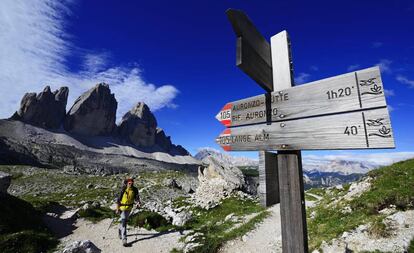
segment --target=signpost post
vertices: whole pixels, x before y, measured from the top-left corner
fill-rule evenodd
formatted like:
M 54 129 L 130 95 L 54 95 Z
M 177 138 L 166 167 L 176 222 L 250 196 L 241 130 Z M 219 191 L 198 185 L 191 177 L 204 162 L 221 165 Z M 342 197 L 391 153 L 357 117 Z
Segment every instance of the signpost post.
M 308 248 L 301 150 L 361 149 L 394 148 L 394 140 L 379 69 L 375 67 L 325 79 L 299 86 L 293 87 L 292 64 L 289 39 L 286 30 L 272 37 L 270 46 L 243 12 L 229 9 L 227 13 L 237 37 L 237 65 L 263 88 L 266 90 L 266 94 L 248 98 L 226 104 L 216 117 L 226 128 L 215 141 L 227 151 L 236 150 L 262 150 L 259 154 L 259 172 L 260 184 L 264 183 L 264 204 L 269 205 L 280 201 L 283 252 L 307 252 Z M 266 151 L 278 151 L 278 155 Z M 277 198 L 274 194 L 280 194 Z

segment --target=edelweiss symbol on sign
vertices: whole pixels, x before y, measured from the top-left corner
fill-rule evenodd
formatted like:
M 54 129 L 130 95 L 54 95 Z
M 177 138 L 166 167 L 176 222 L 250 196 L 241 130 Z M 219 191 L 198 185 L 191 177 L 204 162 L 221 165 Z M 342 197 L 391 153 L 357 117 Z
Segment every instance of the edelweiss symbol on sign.
M 369 86 L 373 85 L 374 86 L 370 88 L 371 91 L 361 93 L 361 95 L 369 95 L 367 94 L 373 95 L 377 95 L 382 94 L 382 87 L 375 82 L 376 78 L 374 78 L 376 77 L 365 80 L 360 80 L 360 86 Z

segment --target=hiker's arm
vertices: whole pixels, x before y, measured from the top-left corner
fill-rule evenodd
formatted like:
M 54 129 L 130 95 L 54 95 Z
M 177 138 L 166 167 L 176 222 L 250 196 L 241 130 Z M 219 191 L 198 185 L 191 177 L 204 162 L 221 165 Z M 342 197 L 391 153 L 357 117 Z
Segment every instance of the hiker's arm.
M 122 197 L 123 194 L 125 190 L 124 188 L 126 187 L 122 187 L 121 191 L 118 196 L 117 199 L 116 203 L 117 205 L 117 210 L 119 210 Z

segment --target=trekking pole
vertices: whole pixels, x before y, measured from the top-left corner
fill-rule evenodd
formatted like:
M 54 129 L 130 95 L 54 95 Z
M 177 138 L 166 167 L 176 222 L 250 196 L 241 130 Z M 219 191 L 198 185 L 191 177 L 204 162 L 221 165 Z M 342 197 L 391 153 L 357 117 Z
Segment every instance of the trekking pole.
M 103 239 L 105 239 L 105 236 L 109 230 L 109 229 L 115 221 L 117 218 L 118 217 L 114 217 L 111 222 L 107 228 L 107 229 L 104 234 Z

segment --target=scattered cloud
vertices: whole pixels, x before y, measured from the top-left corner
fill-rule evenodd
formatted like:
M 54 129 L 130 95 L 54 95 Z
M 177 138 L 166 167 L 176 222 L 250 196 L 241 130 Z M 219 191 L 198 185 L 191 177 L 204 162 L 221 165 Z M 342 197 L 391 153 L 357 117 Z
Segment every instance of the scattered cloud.
M 10 117 L 18 108 L 21 99 L 26 92 L 41 92 L 45 85 L 50 85 L 53 90 L 67 85 L 70 89 L 68 103 L 69 108 L 76 98 L 96 84 L 102 82 L 108 83 L 118 102 L 117 117 L 119 121 L 121 116 L 140 100 L 148 104 L 153 111 L 166 107 L 173 108 L 177 106 L 173 102 L 179 92 L 172 84 L 157 85 L 146 82 L 142 76 L 142 69 L 135 64 L 115 65 L 111 64 L 111 53 L 104 50 L 97 52 L 83 48 L 78 48 L 71 43 L 71 35 L 65 32 L 65 23 L 70 12 L 72 1 L 54 1 L 50 0 L 28 1 L 5 0 L 0 2 L 0 87 L 2 91 L 0 101 L 0 118 Z M 79 57 L 80 64 L 75 72 L 69 69 L 67 64 L 70 57 Z
M 295 84 L 301 84 L 305 83 L 309 80 L 310 74 L 306 73 L 302 73 L 304 72 L 300 73 L 299 74 L 298 76 L 294 78 Z
M 320 68 L 314 65 L 311 65 L 310 68 L 312 71 L 318 71 L 319 69 Z
M 105 69 L 108 65 L 109 59 L 110 61 L 110 56 L 109 52 L 102 52 L 100 53 L 86 53 L 83 57 L 83 67 L 85 71 L 94 73 L 105 70 Z
M 394 107 L 388 104 L 387 103 L 387 108 L 389 113 L 393 112 L 395 109 Z
M 397 81 L 401 82 L 401 83 L 409 85 L 410 88 L 414 88 L 414 80 L 410 79 L 409 79 L 405 76 L 401 75 L 397 75 L 397 78 L 396 76 Z
M 386 97 L 396 96 L 395 95 L 394 90 L 392 90 L 384 89 L 384 93 Z
M 360 66 L 359 64 L 355 64 L 353 65 L 348 66 L 347 71 L 353 71 L 361 67 Z
M 376 66 L 379 66 L 381 71 L 381 72 L 386 73 L 392 73 L 392 71 L 390 67 L 390 66 L 392 62 L 393 61 L 391 61 L 387 59 L 381 59 L 379 63 L 376 64 Z
M 374 48 L 379 48 L 383 46 L 383 43 L 378 41 L 374 42 L 372 44 L 373 49 Z

